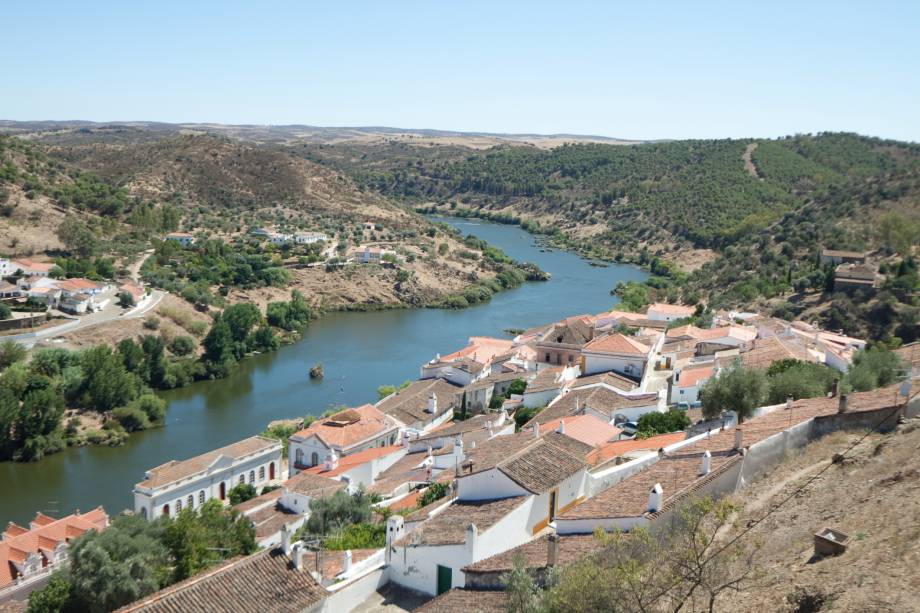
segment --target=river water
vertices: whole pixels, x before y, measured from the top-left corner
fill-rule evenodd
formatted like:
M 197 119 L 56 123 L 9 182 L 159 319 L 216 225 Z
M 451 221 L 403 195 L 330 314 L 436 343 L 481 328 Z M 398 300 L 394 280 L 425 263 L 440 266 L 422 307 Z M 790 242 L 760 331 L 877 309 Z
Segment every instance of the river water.
M 521 287 L 495 295 L 490 302 L 459 311 L 428 309 L 330 314 L 312 323 L 300 342 L 244 361 L 229 379 L 201 382 L 162 395 L 170 402 L 165 427 L 131 435 L 124 447 L 75 447 L 33 463 L 0 462 L 0 527 L 9 521 L 28 522 L 37 510 L 56 516 L 103 505 L 110 515 L 133 506 L 132 486 L 143 479 L 145 470 L 173 459 L 185 459 L 261 432 L 270 420 L 317 414 L 335 405 L 356 405 L 377 400 L 376 387 L 419 377 L 419 366 L 437 353 L 445 354 L 464 346 L 470 335 L 506 336 L 505 328 L 528 328 L 580 313 L 596 313 L 610 308 L 616 300 L 608 292 L 620 281 L 645 279 L 646 273 L 632 266 L 594 267 L 568 251 L 542 251 L 532 236 L 516 226 L 461 219 L 435 218 L 488 241 L 518 260 L 534 262 L 553 275 L 551 281 L 525 283 Z M 317 362 L 323 362 L 326 377 L 320 381 L 309 380 L 308 371 Z

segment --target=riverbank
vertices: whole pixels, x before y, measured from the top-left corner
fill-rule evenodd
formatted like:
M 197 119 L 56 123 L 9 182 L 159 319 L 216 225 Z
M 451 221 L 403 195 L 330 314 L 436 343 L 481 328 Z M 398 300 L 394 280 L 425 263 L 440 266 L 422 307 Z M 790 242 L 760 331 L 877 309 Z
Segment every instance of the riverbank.
M 17 493 L 0 499 L 0 522 L 29 520 L 37 509 L 62 513 L 102 505 L 112 514 L 132 504 L 131 490 L 149 468 L 174 459 L 188 458 L 262 431 L 269 421 L 317 415 L 334 406 L 355 406 L 376 400 L 378 386 L 419 377 L 418 367 L 435 356 L 464 346 L 471 335 L 509 336 L 502 331 L 511 328 L 527 328 L 553 321 L 576 312 L 602 312 L 614 303 L 607 291 L 619 281 L 644 280 L 646 273 L 631 266 L 592 267 L 573 254 L 563 251 L 541 252 L 533 237 L 518 227 L 459 219 L 443 220 L 500 248 L 512 259 L 534 262 L 553 276 L 548 282 L 530 283 L 494 295 L 490 301 L 459 310 L 402 308 L 358 313 L 327 311 L 310 325 L 301 341 L 241 361 L 229 378 L 197 382 L 183 388 L 157 393 L 169 403 L 164 427 L 134 433 L 121 447 L 84 447 L 67 449 L 36 463 L 0 463 L 0 491 Z M 322 361 L 325 375 L 322 380 L 309 379 L 309 369 Z

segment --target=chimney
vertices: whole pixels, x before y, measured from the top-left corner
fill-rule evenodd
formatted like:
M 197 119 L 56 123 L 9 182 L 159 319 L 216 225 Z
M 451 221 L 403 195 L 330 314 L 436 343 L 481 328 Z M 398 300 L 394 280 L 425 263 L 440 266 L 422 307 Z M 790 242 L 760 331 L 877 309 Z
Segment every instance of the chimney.
M 506 408 L 502 407 L 500 414 L 495 425 L 500 426 L 504 425 L 508 421 L 509 417 Z
M 658 450 L 658 455 L 659 459 L 663 458 L 667 455 L 666 454 L 664 447 L 660 447 Z
M 430 442 L 427 446 L 427 457 L 429 458 L 433 457 L 433 450 L 431 445 Z
M 792 395 L 788 395 L 786 399 L 786 410 L 791 410 L 793 405 L 793 397 Z
M 832 384 L 831 390 L 829 394 L 829 397 L 835 397 L 838 395 L 839 389 L 839 380 L 835 379 Z
M 291 551 L 291 534 L 288 529 L 287 525 L 283 525 L 281 531 L 281 549 L 285 555 L 290 555 Z
M 387 519 L 386 528 L 386 541 L 385 558 L 387 563 L 390 562 L 393 545 L 402 536 L 404 528 L 404 517 L 398 514 L 394 514 Z
M 343 557 L 343 569 L 341 574 L 347 574 L 351 570 L 352 562 L 352 554 L 351 550 L 345 550 Z
M 738 450 L 742 448 L 743 444 L 743 432 L 740 428 L 736 428 L 735 431 L 734 444 L 733 449 Z
M 650 491 L 647 512 L 656 512 L 661 508 L 663 501 L 663 489 L 660 483 L 656 483 Z
M 565 434 L 565 430 L 564 419 L 560 419 L 560 421 L 559 425 L 555 431 L 561 434 Z
M 402 446 L 404 447 L 408 447 L 410 442 L 410 438 L 409 434 L 407 430 L 404 430 L 402 434 Z
M 838 409 L 838 413 L 843 413 L 847 412 L 848 398 L 847 394 L 842 394 L 839 396 Z
M 493 429 L 491 425 L 489 425 L 488 430 L 488 435 L 489 439 L 493 438 L 494 436 L 494 434 Z
M 555 532 L 548 535 L 547 548 L 548 546 L 547 555 L 547 567 L 550 568 L 556 566 L 558 558 L 558 536 Z
M 462 463 L 465 457 L 464 453 L 462 435 L 457 435 L 454 446 L 453 453 L 456 463 L 458 464 Z
M 437 414 L 437 397 L 436 393 L 432 392 L 429 397 L 426 411 L 431 414 Z
M 532 430 L 533 430 L 533 434 L 535 439 L 540 437 L 539 423 L 534 423 Z
M 465 537 L 465 545 L 471 552 L 475 554 L 476 543 L 478 536 L 478 530 L 475 524 L 471 522 L 466 528 Z
M 303 566 L 304 552 L 305 548 L 302 543 L 297 543 L 293 548 L 293 560 L 294 568 L 299 571 L 303 570 Z
M 701 461 L 701 466 L 700 475 L 708 475 L 711 470 L 711 454 L 709 450 L 706 450 L 702 456 Z
M 338 463 L 338 457 L 334 449 L 330 449 L 330 453 L 326 456 L 324 464 L 324 470 L 327 471 L 333 470 L 337 467 Z

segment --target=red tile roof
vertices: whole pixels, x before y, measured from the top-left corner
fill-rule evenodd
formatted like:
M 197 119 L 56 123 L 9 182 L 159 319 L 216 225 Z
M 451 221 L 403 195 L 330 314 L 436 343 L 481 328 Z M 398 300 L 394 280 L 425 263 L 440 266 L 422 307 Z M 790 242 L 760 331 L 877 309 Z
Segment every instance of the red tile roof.
M 674 444 L 686 439 L 686 433 L 681 432 L 659 435 L 643 439 L 638 438 L 608 443 L 591 453 L 588 457 L 588 463 L 592 465 L 598 465 L 608 460 L 628 453 L 640 451 L 656 451 L 661 448 Z
M 678 381 L 673 386 L 683 388 L 695 386 L 699 384 L 701 380 L 709 379 L 713 376 L 714 370 L 714 365 L 708 365 L 699 367 L 687 368 L 680 371 L 679 377 Z
M 346 449 L 358 443 L 397 428 L 396 422 L 372 405 L 366 404 L 360 407 L 341 411 L 328 417 L 316 420 L 310 426 L 296 433 L 291 437 L 301 440 L 305 440 L 312 436 L 317 436 L 328 448 L 333 446 Z
M 394 446 L 378 447 L 372 448 L 365 450 L 339 458 L 336 467 L 330 470 L 325 470 L 324 464 L 312 467 L 304 471 L 316 475 L 321 475 L 325 477 L 334 477 L 342 474 L 355 467 L 378 458 L 392 454 L 401 452 L 405 448 L 400 445 L 392 445 Z
M 585 345 L 583 349 L 584 352 L 599 353 L 613 353 L 633 355 L 647 355 L 651 348 L 642 343 L 624 335 L 619 333 L 615 333 L 604 337 L 597 338 Z
M 540 424 L 540 432 L 547 432 L 557 430 L 560 424 L 564 424 L 564 435 L 572 438 L 593 447 L 605 444 L 613 440 L 623 431 L 592 414 L 587 414 L 560 418 Z
M 678 315 L 682 317 L 688 317 L 693 316 L 696 310 L 695 307 L 674 304 L 662 303 L 655 303 L 650 305 L 647 310 L 647 313 L 654 311 L 671 315 Z

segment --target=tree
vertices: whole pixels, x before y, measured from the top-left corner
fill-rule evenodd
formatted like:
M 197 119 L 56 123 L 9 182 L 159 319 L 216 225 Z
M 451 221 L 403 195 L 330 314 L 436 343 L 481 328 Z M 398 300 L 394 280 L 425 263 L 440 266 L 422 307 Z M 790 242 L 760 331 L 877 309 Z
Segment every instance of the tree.
M 722 371 L 716 376 L 707 381 L 701 390 L 702 408 L 704 417 L 711 419 L 719 417 L 724 411 L 734 411 L 738 416 L 739 422 L 752 415 L 754 410 L 763 404 L 766 397 L 767 387 L 766 377 L 762 370 L 744 368 L 739 362 L 731 367 Z
M 27 355 L 27 350 L 21 345 L 12 340 L 7 340 L 0 343 L 0 370 L 1 370 L 15 363 L 24 361 Z
M 0 387 L 0 461 L 6 460 L 12 457 L 13 453 L 17 447 L 17 443 L 14 439 L 14 427 L 20 416 L 20 403 L 18 398 L 11 390 Z
M 12 311 L 9 305 L 5 303 L 0 303 L 0 320 L 10 319 L 12 316 Z
M 112 524 L 101 533 L 91 530 L 75 540 L 70 547 L 70 568 L 67 575 L 71 585 L 71 598 L 68 604 L 73 610 L 82 610 L 94 613 L 111 611 L 132 602 L 165 586 L 169 579 L 169 553 L 162 543 L 164 524 L 165 520 L 149 522 L 138 516 L 119 516 L 112 520 Z
M 118 406 L 123 406 L 132 400 L 137 394 L 138 382 L 135 376 L 128 373 L 120 356 L 116 354 L 105 344 L 85 350 L 81 355 L 81 363 L 85 376 L 84 383 L 81 393 L 81 404 L 85 407 L 101 411 L 111 410 Z
M 177 581 L 187 578 L 223 560 L 240 555 L 248 555 L 256 550 L 255 531 L 248 518 L 231 508 L 224 507 L 217 499 L 211 499 L 197 509 L 187 507 L 173 520 L 168 522 L 165 531 L 163 541 L 171 554 L 175 564 L 173 579 Z
M 172 353 L 177 356 L 183 356 L 188 355 L 195 351 L 197 344 L 195 340 L 191 336 L 185 335 L 180 335 L 173 338 L 169 345 L 169 348 Z
M 794 399 L 807 398 L 812 398 L 824 395 L 830 390 L 837 373 L 825 365 L 804 362 L 796 360 L 785 360 L 771 365 L 767 372 L 768 386 L 768 396 L 767 401 L 772 404 L 778 404 L 783 402 L 791 395 Z
M 369 522 L 372 515 L 372 500 L 362 487 L 353 495 L 344 490 L 340 490 L 329 496 L 313 499 L 310 504 L 311 514 L 306 524 L 306 529 L 312 534 L 328 534 L 340 531 L 349 525 Z
M 77 256 L 83 258 L 87 258 L 91 257 L 97 253 L 99 243 L 95 235 L 92 230 L 76 217 L 72 216 L 68 216 L 58 227 L 56 233 L 58 237 L 68 251 Z
M 67 603 L 72 598 L 70 582 L 60 573 L 54 573 L 45 588 L 33 592 L 29 595 L 26 613 L 60 613 L 65 610 Z
M 247 483 L 241 483 L 231 488 L 228 493 L 228 497 L 231 505 L 236 505 L 255 498 L 257 494 L 255 487 L 251 484 Z
M 690 420 L 685 411 L 677 409 L 672 409 L 665 413 L 652 412 L 644 414 L 640 417 L 637 423 L 639 437 L 645 437 L 674 432 L 682 431 L 690 425 Z
M 117 407 L 113 412 L 114 417 L 126 431 L 131 432 L 147 429 L 150 425 L 149 420 L 143 410 L 133 406 Z
M 224 310 L 221 318 L 228 324 L 233 340 L 237 343 L 243 343 L 248 336 L 253 326 L 261 320 L 261 314 L 255 305 L 248 303 L 239 303 L 231 306 Z
M 508 395 L 519 395 L 523 394 L 526 389 L 527 385 L 526 381 L 522 379 L 516 379 L 511 382 L 508 388 Z
M 448 494 L 448 486 L 444 483 L 436 482 L 430 484 L 423 494 L 419 498 L 417 505 L 420 508 L 425 506 L 442 498 Z
M 539 613 L 547 609 L 544 599 L 544 592 L 537 584 L 532 573 L 528 569 L 522 554 L 518 553 L 514 556 L 512 570 L 503 574 L 501 579 L 505 586 L 508 599 L 508 611 L 515 613 Z
M 136 305 L 133 297 L 131 293 L 124 291 L 126 292 L 120 292 L 119 291 L 117 305 L 123 308 L 130 308 Z
M 857 352 L 854 356 L 854 365 L 847 373 L 845 381 L 852 390 L 859 391 L 865 391 L 889 385 L 904 378 L 906 371 L 905 365 L 897 354 L 884 348 L 875 348 Z

